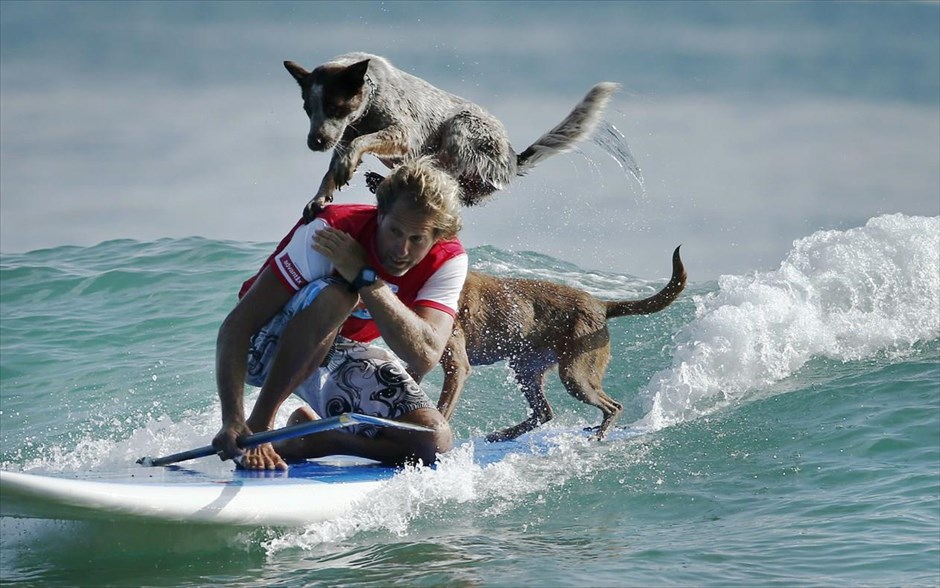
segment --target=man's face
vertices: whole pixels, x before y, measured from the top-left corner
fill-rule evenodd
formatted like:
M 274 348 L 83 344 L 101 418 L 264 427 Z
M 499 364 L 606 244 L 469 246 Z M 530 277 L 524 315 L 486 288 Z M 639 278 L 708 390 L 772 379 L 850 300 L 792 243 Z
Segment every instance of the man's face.
M 436 241 L 433 226 L 429 218 L 418 212 L 413 211 L 407 204 L 403 204 L 399 201 L 394 204 L 388 213 L 379 215 L 377 235 L 377 250 L 379 259 L 384 271 L 393 276 L 401 276 L 411 269 L 425 257 Z

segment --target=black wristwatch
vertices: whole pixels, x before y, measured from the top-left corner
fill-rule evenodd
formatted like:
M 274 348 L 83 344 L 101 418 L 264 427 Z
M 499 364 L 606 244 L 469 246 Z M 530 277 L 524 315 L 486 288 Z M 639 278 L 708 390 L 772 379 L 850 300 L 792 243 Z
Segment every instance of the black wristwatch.
M 378 280 L 378 275 L 375 269 L 367 266 L 364 266 L 359 272 L 354 280 L 349 286 L 350 291 L 354 292 L 358 292 L 361 288 L 373 285 Z

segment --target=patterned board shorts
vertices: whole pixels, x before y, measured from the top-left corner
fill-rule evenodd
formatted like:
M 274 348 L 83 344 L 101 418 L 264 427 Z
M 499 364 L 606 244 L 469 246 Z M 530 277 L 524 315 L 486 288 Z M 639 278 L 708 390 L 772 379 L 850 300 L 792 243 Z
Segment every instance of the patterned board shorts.
M 300 397 L 323 419 L 349 412 L 394 419 L 420 408 L 434 408 L 434 404 L 404 368 L 396 356 L 386 349 L 373 345 L 367 345 L 338 336 L 323 364 L 293 392 Z M 338 282 L 337 278 L 325 278 L 312 282 L 297 292 L 279 313 L 252 337 L 249 350 L 247 384 L 259 387 L 264 383 L 277 349 L 280 337 L 289 321 L 296 313 L 310 305 L 327 285 Z M 349 432 L 373 437 L 379 429 L 370 425 L 356 425 L 345 429 Z

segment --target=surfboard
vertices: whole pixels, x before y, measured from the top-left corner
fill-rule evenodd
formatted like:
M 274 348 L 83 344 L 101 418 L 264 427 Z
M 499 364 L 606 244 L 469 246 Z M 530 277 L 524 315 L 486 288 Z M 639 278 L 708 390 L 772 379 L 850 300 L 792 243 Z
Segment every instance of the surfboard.
M 49 475 L 0 470 L 0 516 L 43 519 L 178 522 L 205 524 L 259 526 L 299 526 L 335 518 L 349 511 L 356 502 L 379 490 L 396 473 L 395 469 L 356 459 L 339 457 L 291 465 L 287 472 L 254 472 L 235 470 L 220 475 L 176 467 L 107 474 Z
M 124 521 L 282 527 L 300 526 L 337 518 L 350 511 L 358 502 L 380 494 L 383 486 L 399 471 L 370 460 L 346 456 L 334 456 L 292 464 L 287 472 L 237 470 L 216 460 L 179 466 L 125 468 L 120 471 L 68 473 L 35 473 L 0 471 L 0 516 L 21 518 Z M 474 462 L 484 467 L 502 460 L 511 454 L 547 455 L 564 438 L 587 438 L 592 431 L 575 427 L 538 429 L 511 441 L 490 444 L 474 438 Z M 137 462 L 146 464 L 208 454 L 213 448 L 207 447 L 163 458 L 143 458 Z M 641 435 L 642 431 L 619 427 L 608 435 L 608 441 L 617 441 Z
M 177 464 L 216 454 L 212 444 L 163 457 L 142 457 L 136 461 L 142 468 L 108 473 L 89 473 L 74 475 L 47 475 L 0 470 L 0 516 L 25 518 L 118 520 L 123 519 L 232 525 L 295 526 L 331 519 L 348 511 L 356 501 L 377 490 L 396 471 L 371 460 L 347 456 L 335 456 L 302 462 L 291 466 L 288 471 L 226 470 L 222 472 Z M 252 434 L 238 439 L 238 446 L 246 448 L 303 435 L 309 435 L 356 425 L 366 425 L 424 431 L 430 430 L 422 426 L 363 414 L 344 413 L 339 415 Z

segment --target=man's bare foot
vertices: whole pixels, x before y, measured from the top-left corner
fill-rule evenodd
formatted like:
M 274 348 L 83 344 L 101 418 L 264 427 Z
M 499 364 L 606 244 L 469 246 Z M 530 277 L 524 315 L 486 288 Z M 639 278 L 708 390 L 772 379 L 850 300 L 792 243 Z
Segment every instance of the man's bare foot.
M 269 442 L 262 445 L 245 450 L 244 454 L 235 460 L 237 466 L 244 469 L 255 470 L 288 470 L 288 465 L 275 450 Z

